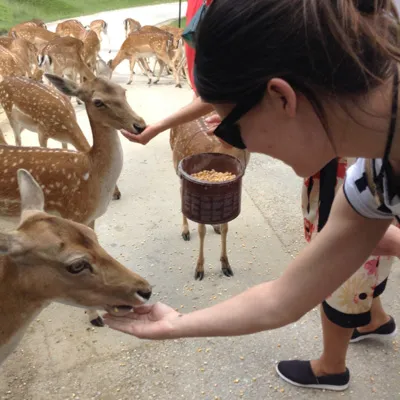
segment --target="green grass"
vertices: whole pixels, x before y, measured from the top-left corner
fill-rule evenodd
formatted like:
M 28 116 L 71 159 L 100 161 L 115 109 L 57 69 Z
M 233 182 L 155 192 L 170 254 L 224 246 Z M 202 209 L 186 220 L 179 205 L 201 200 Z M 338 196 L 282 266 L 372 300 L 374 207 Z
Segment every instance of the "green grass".
M 158 4 L 177 1 L 175 0 L 0 0 L 0 33 L 4 32 L 17 23 L 35 18 L 40 18 L 47 22 L 60 19 L 80 16 L 105 11 L 147 5 Z M 177 8 L 177 16 L 178 14 L 178 6 Z

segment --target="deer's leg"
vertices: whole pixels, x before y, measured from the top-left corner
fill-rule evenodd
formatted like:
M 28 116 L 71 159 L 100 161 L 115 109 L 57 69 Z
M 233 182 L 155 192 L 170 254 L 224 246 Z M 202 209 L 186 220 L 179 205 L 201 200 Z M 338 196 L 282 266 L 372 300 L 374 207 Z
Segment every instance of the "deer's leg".
M 40 147 L 48 148 L 47 147 L 48 137 L 42 132 L 39 131 L 38 133 L 39 135 L 39 143 Z
M 136 56 L 132 56 L 130 59 L 130 67 L 131 73 L 130 78 L 127 84 L 130 85 L 132 82 L 133 81 L 134 69 L 136 62 L 137 60 L 137 62 L 143 73 L 144 74 L 148 76 L 149 80 L 148 84 L 149 83 L 151 83 L 151 79 L 149 76 L 149 72 L 146 68 L 146 65 L 143 58 L 139 58 L 136 60 Z
M 220 234 L 221 234 L 221 225 L 212 225 L 215 232 L 215 233 Z
M 117 185 L 116 184 L 113 195 L 113 200 L 118 200 L 120 199 L 122 195 Z
M 200 240 L 200 242 L 199 255 L 195 272 L 195 279 L 198 280 L 202 280 L 204 277 L 204 241 L 206 233 L 206 226 L 203 224 L 198 224 L 198 229 Z
M 148 84 L 151 84 L 152 80 L 151 79 L 151 75 L 152 71 L 151 71 L 147 61 L 145 58 L 140 58 L 138 61 L 140 65 L 142 70 L 148 78 Z
M 8 145 L 8 144 L 1 129 L 0 130 L 0 145 Z
M 227 254 L 227 245 L 226 247 L 227 241 L 228 225 L 226 222 L 225 224 L 221 224 L 221 259 L 220 257 L 222 271 L 225 276 L 230 277 L 234 275 L 230 265 L 229 262 Z
M 182 233 L 182 236 L 183 240 L 188 241 L 190 240 L 190 234 L 188 222 L 187 218 L 183 215 Z
M 10 115 L 7 113 L 8 118 L 14 134 L 16 147 L 17 146 L 22 146 L 21 137 L 21 133 L 23 130 L 23 128 L 19 122 L 13 119 L 11 113 Z

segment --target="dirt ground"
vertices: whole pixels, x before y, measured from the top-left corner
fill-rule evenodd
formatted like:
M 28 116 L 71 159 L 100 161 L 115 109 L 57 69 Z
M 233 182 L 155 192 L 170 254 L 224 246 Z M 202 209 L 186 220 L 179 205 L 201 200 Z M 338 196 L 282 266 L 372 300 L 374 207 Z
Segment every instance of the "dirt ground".
M 274 372 L 275 363 L 281 359 L 318 357 L 322 347 L 318 309 L 312 311 L 295 324 L 278 330 L 244 337 L 199 339 L 156 342 L 141 340 L 104 328 L 91 328 L 83 310 L 53 303 L 34 321 L 17 349 L 0 368 L 0 399 L 48 400 L 89 399 L 107 400 L 248 399 L 256 400 L 271 399 L 400 399 L 400 370 L 397 341 L 368 341 L 350 346 L 348 363 L 352 376 L 350 389 L 342 394 L 292 388 L 280 380 Z M 184 311 L 209 306 L 240 292 L 255 284 L 278 277 L 293 257 L 303 246 L 300 188 L 301 182 L 288 167 L 277 161 L 261 156 L 253 156 L 244 179 L 242 214 L 230 226 L 228 241 L 229 257 L 236 276 L 230 279 L 221 274 L 219 259 L 220 239 L 210 228 L 207 233 L 205 250 L 206 262 L 206 276 L 203 282 L 196 282 L 193 277 L 199 242 L 195 224 L 191 224 L 192 241 L 184 242 L 179 234 L 181 221 L 178 182 L 172 164 L 168 133 L 163 133 L 146 147 L 133 144 L 121 137 L 125 160 L 119 184 L 122 194 L 121 200 L 112 202 L 107 212 L 97 223 L 96 230 L 103 246 L 126 266 L 146 277 L 155 286 L 153 300 L 160 300 Z M 128 97 L 133 109 L 149 123 L 156 121 L 189 102 L 193 96 L 187 84 L 181 89 L 175 88 L 172 77 L 163 77 L 157 86 L 148 86 L 143 75 L 136 73 L 133 86 L 126 86 L 129 64 L 123 63 L 113 78 L 128 89 Z M 175 17 L 173 5 L 99 15 L 108 19 L 112 40 L 112 57 L 122 40 L 122 19 L 128 15 L 148 23 L 157 23 Z M 388 288 L 383 297 L 388 312 L 400 321 L 399 299 L 396 290 L 400 282 L 400 271 L 396 263 Z M 83 106 L 76 106 L 79 122 L 90 141 L 90 130 Z M 37 143 L 35 134 L 24 132 L 22 138 L 24 144 Z M 6 131 L 9 142 L 13 140 L 7 124 L 4 120 L 0 126 Z M 108 57 L 106 45 L 103 57 Z

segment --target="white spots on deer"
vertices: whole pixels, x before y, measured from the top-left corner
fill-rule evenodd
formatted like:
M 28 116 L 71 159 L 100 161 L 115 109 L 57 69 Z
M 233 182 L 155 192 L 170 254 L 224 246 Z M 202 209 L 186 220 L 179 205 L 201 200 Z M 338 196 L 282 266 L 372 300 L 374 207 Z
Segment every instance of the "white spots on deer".
M 86 182 L 88 180 L 90 175 L 88 171 L 87 174 L 86 172 L 83 176 L 83 178 Z

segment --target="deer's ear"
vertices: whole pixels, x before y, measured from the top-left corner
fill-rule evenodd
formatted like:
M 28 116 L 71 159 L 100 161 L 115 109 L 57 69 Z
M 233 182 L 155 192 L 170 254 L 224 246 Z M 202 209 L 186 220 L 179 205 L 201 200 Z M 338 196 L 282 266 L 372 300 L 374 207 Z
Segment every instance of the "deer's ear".
M 23 169 L 19 169 L 17 173 L 18 178 L 18 182 L 21 199 L 21 222 L 34 212 L 42 212 L 44 209 L 44 195 L 42 189 L 29 172 Z
M 68 79 L 65 79 L 56 75 L 46 73 L 45 76 L 55 87 L 63 93 L 68 96 L 72 96 L 79 97 L 80 92 L 79 87 L 76 83 Z

